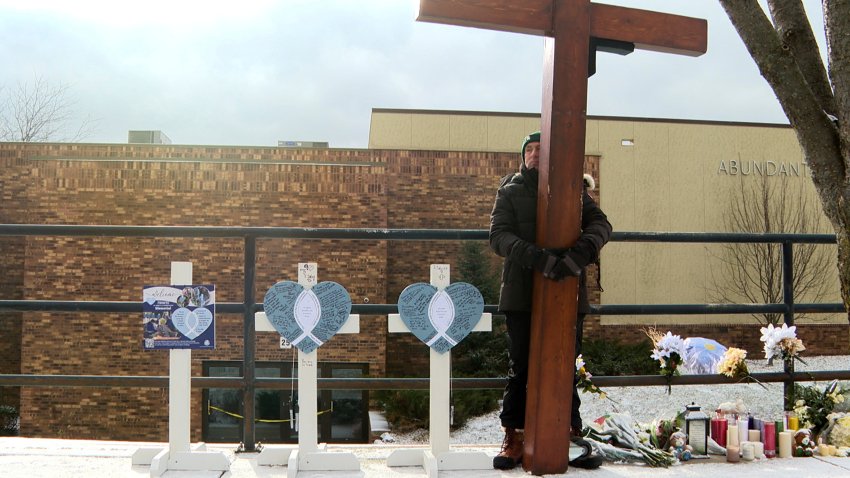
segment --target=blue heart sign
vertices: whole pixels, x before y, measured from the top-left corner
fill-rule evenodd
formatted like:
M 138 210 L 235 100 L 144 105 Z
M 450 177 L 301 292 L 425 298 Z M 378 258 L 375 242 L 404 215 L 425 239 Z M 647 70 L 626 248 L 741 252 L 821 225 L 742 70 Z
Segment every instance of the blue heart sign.
M 400 317 L 411 332 L 424 343 L 439 353 L 445 353 L 465 338 L 480 320 L 484 307 L 484 301 L 480 292 L 470 284 L 462 282 L 455 282 L 441 291 L 428 283 L 418 283 L 408 286 L 399 296 L 398 305 Z
M 267 292 L 264 298 L 264 309 L 269 320 L 276 330 L 288 341 L 304 353 L 310 353 L 326 342 L 336 334 L 349 317 L 351 308 L 351 299 L 345 288 L 336 282 L 320 282 L 308 290 L 298 283 L 290 281 L 282 281 L 273 285 Z

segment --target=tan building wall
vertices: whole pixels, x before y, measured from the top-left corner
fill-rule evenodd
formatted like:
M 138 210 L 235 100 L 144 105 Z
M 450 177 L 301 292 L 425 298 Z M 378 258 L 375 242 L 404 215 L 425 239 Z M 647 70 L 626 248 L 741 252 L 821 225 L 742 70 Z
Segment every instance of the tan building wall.
M 802 190 L 814 207 L 812 214 L 821 217 L 821 232 L 832 233 L 829 223 L 823 215 L 793 130 L 786 125 L 623 118 L 589 117 L 587 123 L 586 155 L 599 156 L 601 202 L 616 231 L 661 232 L 725 232 L 724 218 L 742 185 L 748 187 L 765 177 L 774 184 L 795 191 Z M 603 304 L 630 304 L 710 303 L 714 297 L 710 291 L 719 279 L 722 251 L 719 245 L 659 243 L 612 243 L 603 250 Z M 429 150 L 518 151 L 523 137 L 529 132 L 539 129 L 539 115 L 533 114 L 374 109 L 371 120 L 369 148 L 425 149 Z M 750 316 L 731 315 L 723 316 L 602 316 L 602 324 L 706 324 L 753 323 Z M 830 266 L 822 279 L 829 284 L 830 294 L 821 301 L 840 302 L 837 270 Z M 844 315 L 820 315 L 801 319 L 822 323 L 846 324 Z M 831 259 L 836 255 L 834 246 L 818 246 Z M 812 301 L 806 297 L 796 297 L 798 303 Z

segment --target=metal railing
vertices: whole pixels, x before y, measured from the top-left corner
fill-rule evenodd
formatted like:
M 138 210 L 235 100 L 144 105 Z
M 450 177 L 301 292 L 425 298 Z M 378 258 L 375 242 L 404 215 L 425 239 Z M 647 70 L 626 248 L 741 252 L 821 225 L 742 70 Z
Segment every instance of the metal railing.
M 244 373 L 243 377 L 192 377 L 192 388 L 241 388 L 243 396 L 243 436 L 246 452 L 255 450 L 254 393 L 256 389 L 285 389 L 293 386 L 291 378 L 259 378 L 255 376 L 255 313 L 264 309 L 255 299 L 256 243 L 259 238 L 301 239 L 374 240 L 378 241 L 399 240 L 486 240 L 489 234 L 483 230 L 297 228 L 267 227 L 207 227 L 31 225 L 0 224 L 0 236 L 79 237 L 240 238 L 244 241 L 243 264 L 243 302 L 216 303 L 217 312 L 243 314 L 243 349 Z M 774 243 L 782 245 L 783 286 L 783 302 L 772 304 L 711 304 L 591 305 L 591 313 L 601 315 L 639 315 L 672 314 L 684 315 L 782 313 L 786 324 L 793 325 L 795 313 L 844 313 L 845 309 L 842 303 L 795 303 L 793 291 L 793 245 L 802 243 L 815 244 L 835 244 L 835 235 L 827 234 L 672 233 L 615 232 L 610 240 L 617 242 L 701 243 Z M 141 387 L 168 388 L 168 376 L 123 376 L 0 374 L 0 386 L 55 387 Z M 0 312 L 54 311 L 61 312 L 141 312 L 140 302 L 107 301 L 0 300 Z M 385 390 L 390 389 L 428 389 L 428 378 L 319 378 L 319 389 Z M 798 373 L 786 364 L 785 372 L 775 373 L 753 373 L 753 377 L 762 382 L 784 382 L 786 402 L 794 382 L 831 379 L 850 380 L 850 371 L 817 371 Z M 601 386 L 636 386 L 667 385 L 667 378 L 660 376 L 596 376 L 593 381 Z M 491 389 L 504 387 L 504 378 L 453 378 L 452 387 L 458 389 Z M 672 384 L 686 385 L 735 383 L 734 379 L 718 375 L 685 375 L 672 378 Z M 352 313 L 364 315 L 382 315 L 397 313 L 397 304 L 352 304 Z M 497 312 L 496 305 L 486 305 L 485 312 Z

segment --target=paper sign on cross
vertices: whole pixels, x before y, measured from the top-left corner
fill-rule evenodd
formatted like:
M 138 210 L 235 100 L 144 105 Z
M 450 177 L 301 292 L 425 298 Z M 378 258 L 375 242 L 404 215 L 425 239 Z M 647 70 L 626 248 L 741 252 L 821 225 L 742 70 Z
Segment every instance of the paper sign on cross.
M 588 67 L 600 44 L 628 45 L 640 49 L 698 56 L 707 50 L 707 24 L 705 20 L 602 4 L 594 4 L 587 0 L 421 0 L 418 20 L 540 35 L 545 35 L 543 90 L 541 122 L 541 150 L 537 213 L 537 244 L 551 249 L 573 245 L 580 235 L 583 161 L 584 157 Z M 565 384 L 573 383 L 574 374 L 574 344 L 578 282 L 575 278 L 555 283 L 536 273 L 533 294 L 531 343 L 523 467 L 536 475 L 565 472 L 568 464 L 571 394 Z

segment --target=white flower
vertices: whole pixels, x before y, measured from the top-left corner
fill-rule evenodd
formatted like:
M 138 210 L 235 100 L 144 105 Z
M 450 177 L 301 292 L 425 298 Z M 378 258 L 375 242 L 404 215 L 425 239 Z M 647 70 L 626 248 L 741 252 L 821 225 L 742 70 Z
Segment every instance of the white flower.
M 662 361 L 670 356 L 670 352 L 666 350 L 661 350 L 656 348 L 653 352 L 651 356 L 654 360 Z
M 796 339 L 796 326 L 788 327 L 784 322 L 781 328 L 775 328 L 774 333 L 775 341 L 779 342 L 783 339 L 787 338 L 792 339 Z
M 774 357 L 783 355 L 784 350 L 781 344 L 784 340 L 788 339 L 785 343 L 795 345 L 797 340 L 796 333 L 796 326 L 788 327 L 786 323 L 779 327 L 774 327 L 772 323 L 767 326 L 760 329 L 762 335 L 760 339 L 764 344 L 765 359 L 771 360 Z M 796 355 L 795 350 L 788 350 L 792 355 Z
M 656 348 L 666 350 L 670 353 L 676 353 L 683 357 L 685 348 L 683 339 L 678 335 L 674 335 L 668 331 L 666 335 L 660 339 L 656 345 Z
M 579 354 L 576 358 L 575 363 L 577 372 L 580 369 L 585 366 L 585 363 L 583 359 L 582 354 Z
M 774 328 L 773 324 L 768 324 L 768 327 L 763 327 L 759 330 L 762 334 L 760 341 L 765 342 L 771 341 L 773 337 Z

